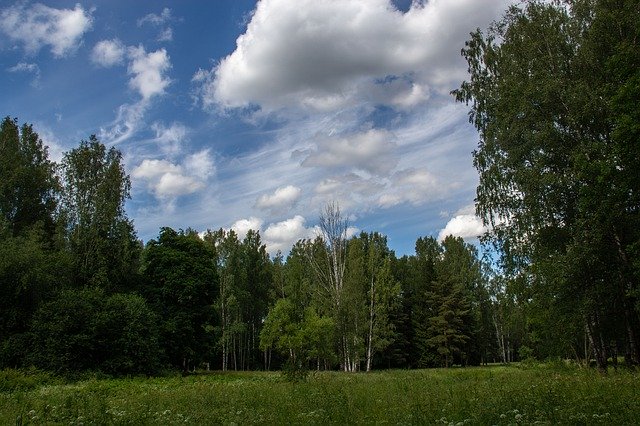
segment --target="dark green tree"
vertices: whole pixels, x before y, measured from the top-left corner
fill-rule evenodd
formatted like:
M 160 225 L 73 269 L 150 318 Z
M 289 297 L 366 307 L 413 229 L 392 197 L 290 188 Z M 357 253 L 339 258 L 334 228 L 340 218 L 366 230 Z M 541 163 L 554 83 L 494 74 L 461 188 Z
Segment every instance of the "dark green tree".
M 2 226 L 8 226 L 13 236 L 17 236 L 26 229 L 39 223 L 51 236 L 55 229 L 55 217 L 56 201 L 60 187 L 55 174 L 55 164 L 48 159 L 47 149 L 31 125 L 18 126 L 17 120 L 6 117 L 0 125 L 0 216 L 2 220 Z
M 18 126 L 17 120 L 6 117 L 0 125 L 0 365 L 16 367 L 24 364 L 29 347 L 27 339 L 28 328 L 32 316 L 42 302 L 53 296 L 57 289 L 68 283 L 68 257 L 61 251 L 56 226 L 55 209 L 60 187 L 54 173 L 55 165 L 48 159 L 47 150 L 31 125 Z
M 215 339 L 214 329 L 217 325 L 214 305 L 218 291 L 218 278 L 213 250 L 194 232 L 177 232 L 170 228 L 162 228 L 157 240 L 150 240 L 144 250 L 142 271 L 145 282 L 142 292 L 160 319 L 160 344 L 171 366 L 187 371 L 203 362 L 211 362 Z
M 52 300 L 42 305 L 34 317 L 30 341 L 31 349 L 27 355 L 27 361 L 33 365 L 49 371 L 72 376 L 85 371 L 99 371 L 109 374 L 119 375 L 136 374 L 151 374 L 158 371 L 160 359 L 159 355 L 157 319 L 144 300 L 140 296 L 124 294 L 106 295 L 103 289 L 70 289 L 62 291 Z

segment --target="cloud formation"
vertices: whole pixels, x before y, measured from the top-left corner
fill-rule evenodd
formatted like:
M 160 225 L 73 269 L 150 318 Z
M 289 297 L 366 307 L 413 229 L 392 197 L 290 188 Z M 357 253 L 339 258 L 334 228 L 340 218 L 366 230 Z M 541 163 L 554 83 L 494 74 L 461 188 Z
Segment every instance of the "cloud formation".
M 128 48 L 128 54 L 130 61 L 128 68 L 128 74 L 133 75 L 129 82 L 129 87 L 139 93 L 143 100 L 147 100 L 154 96 L 164 94 L 165 88 L 169 85 L 171 81 L 166 75 L 166 71 L 172 67 L 169 58 L 165 49 L 163 48 L 153 52 L 147 53 L 142 45 Z
M 396 146 L 393 135 L 388 131 L 381 129 L 372 129 L 365 132 L 339 137 L 332 137 L 318 141 L 316 150 L 312 151 L 301 164 L 305 166 L 325 167 L 330 168 L 345 167 L 359 169 L 375 175 L 386 175 L 390 173 L 397 163 L 394 151 Z
M 33 74 L 33 79 L 30 85 L 34 87 L 39 87 L 40 79 L 40 73 L 41 75 L 40 69 L 38 65 L 34 63 L 20 62 L 14 66 L 6 69 L 8 72 L 15 73 L 20 73 L 20 72 Z
M 391 184 L 387 191 L 380 196 L 378 203 L 380 207 L 388 208 L 399 204 L 408 202 L 414 205 L 419 205 L 441 194 L 446 189 L 446 185 L 442 185 L 434 175 L 425 169 L 408 169 L 395 173 L 391 180 Z
M 155 133 L 155 137 L 153 140 L 160 148 L 165 155 L 172 156 L 179 154 L 182 150 L 185 143 L 188 137 L 189 129 L 183 124 L 176 122 L 167 127 L 162 122 L 155 122 L 151 124 L 151 128 Z
M 110 40 L 103 40 L 97 43 L 94 47 L 91 54 L 91 61 L 96 65 L 107 68 L 116 65 L 122 64 L 125 56 L 125 48 L 121 41 L 117 39 Z
M 451 235 L 455 237 L 460 237 L 466 240 L 471 240 L 476 239 L 486 232 L 487 228 L 483 225 L 482 220 L 475 215 L 474 210 L 474 206 L 470 205 L 458 211 L 454 217 L 450 219 L 444 228 L 438 233 L 438 240 L 443 241 L 447 236 Z
M 148 189 L 161 201 L 170 201 L 180 196 L 191 194 L 204 188 L 207 179 L 214 173 L 215 169 L 214 163 L 209 154 L 209 150 L 206 149 L 189 156 L 185 159 L 182 165 L 175 164 L 167 160 L 153 159 L 145 159 L 132 171 L 131 176 L 136 179 L 146 182 Z
M 119 107 L 116 118 L 109 127 L 100 129 L 101 139 L 108 143 L 117 144 L 127 140 L 138 131 L 143 123 L 143 118 L 152 98 L 163 95 L 166 89 L 171 83 L 171 79 L 166 75 L 171 66 L 170 58 L 164 48 L 147 53 L 143 45 L 135 47 L 128 47 L 125 52 L 129 61 L 127 72 L 131 77 L 128 83 L 129 88 L 136 91 L 142 98 L 136 102 L 124 104 Z M 115 46 L 109 44 L 107 50 Z M 105 48 L 98 48 L 99 52 Z M 94 47 L 94 52 L 99 44 Z
M 20 1 L 16 5 L 0 10 L 0 31 L 11 40 L 21 44 L 28 54 L 36 54 L 42 47 L 49 46 L 52 54 L 58 58 L 74 53 L 80 44 L 83 34 L 91 29 L 93 19 L 90 11 L 85 11 L 80 4 L 76 4 L 75 9 L 57 9 L 38 3 L 29 6 Z
M 269 195 L 265 194 L 261 195 L 254 205 L 258 208 L 265 210 L 280 211 L 291 207 L 299 199 L 302 192 L 300 188 L 288 184 L 287 186 L 276 189 L 274 193 Z
M 174 20 L 172 14 L 171 9 L 165 7 L 160 14 L 151 13 L 137 20 L 137 26 L 140 27 L 146 24 L 158 27 L 159 26 L 163 26 L 168 24 Z M 166 41 L 173 41 L 173 31 L 171 27 L 165 26 L 161 32 L 158 36 L 157 40 L 161 42 Z
M 290 250 L 293 245 L 300 239 L 311 238 L 315 235 L 313 228 L 307 228 L 305 225 L 305 217 L 297 215 L 292 218 L 279 222 L 270 224 L 263 233 L 264 239 L 269 252 L 273 254 L 279 250 L 283 252 Z
M 240 240 L 244 239 L 246 235 L 249 230 L 260 231 L 263 224 L 263 220 L 255 217 L 249 217 L 251 218 L 238 220 L 230 227 L 237 235 Z
M 338 2 L 321 2 L 314 0 L 261 0 L 258 4 L 245 33 L 238 38 L 236 50 L 208 72 L 200 70 L 193 79 L 201 84 L 201 100 L 204 106 L 218 105 L 223 108 L 242 108 L 256 104 L 267 111 L 289 108 L 301 108 L 317 111 L 333 111 L 366 99 L 378 85 L 395 91 L 397 96 L 375 99 L 387 105 L 412 106 L 427 97 L 431 87 L 448 90 L 451 81 L 458 81 L 464 74 L 459 51 L 470 30 L 494 18 L 507 2 L 480 2 L 476 0 L 433 0 L 426 2 L 415 1 L 406 13 L 399 12 L 389 0 L 345 0 Z

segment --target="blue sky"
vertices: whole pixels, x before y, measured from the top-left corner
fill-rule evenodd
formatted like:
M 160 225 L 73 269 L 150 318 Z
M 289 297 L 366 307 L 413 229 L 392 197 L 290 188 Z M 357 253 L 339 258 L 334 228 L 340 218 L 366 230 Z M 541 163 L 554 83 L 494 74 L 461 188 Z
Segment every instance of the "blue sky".
M 477 176 L 470 157 L 479 137 L 467 120 L 467 107 L 455 103 L 449 94 L 466 76 L 466 64 L 459 54 L 469 32 L 498 18 L 508 5 L 507 0 L 431 0 L 426 2 L 401 0 L 316 0 L 44 1 L 0 1 L 0 114 L 31 123 L 47 145 L 54 160 L 92 134 L 121 150 L 133 184 L 127 212 L 144 242 L 156 236 L 160 227 L 205 229 L 232 228 L 242 235 L 250 228 L 259 229 L 270 252 L 287 251 L 297 239 L 312 236 L 323 205 L 337 200 L 354 231 L 378 231 L 388 236 L 390 247 L 400 255 L 412 253 L 416 237 L 455 234 L 471 241 L 484 229 L 472 212 Z

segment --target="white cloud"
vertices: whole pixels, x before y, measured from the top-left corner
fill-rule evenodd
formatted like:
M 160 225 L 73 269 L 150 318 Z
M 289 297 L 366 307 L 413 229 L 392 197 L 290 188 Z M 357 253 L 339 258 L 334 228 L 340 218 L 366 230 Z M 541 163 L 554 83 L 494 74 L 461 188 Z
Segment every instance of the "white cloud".
M 160 15 L 152 13 L 147 15 L 142 18 L 138 19 L 137 24 L 138 27 L 148 24 L 158 27 L 169 23 L 175 20 L 172 15 L 171 9 L 165 7 Z M 173 32 L 172 28 L 167 26 L 162 31 L 159 35 L 157 39 L 159 41 L 173 41 Z
M 34 63 L 30 63 L 20 62 L 14 66 L 6 69 L 8 72 L 17 73 L 19 72 L 32 73 L 34 77 L 31 83 L 32 87 L 39 87 L 40 79 L 40 69 L 38 65 Z
M 423 169 L 408 169 L 396 173 L 392 176 L 390 188 L 381 195 L 378 201 L 379 206 L 385 208 L 408 202 L 414 205 L 419 205 L 442 194 L 443 190 L 447 189 L 445 185 L 441 184 L 435 176 L 427 170 Z
M 103 40 L 97 43 L 92 50 L 91 59 L 94 64 L 104 67 L 109 67 L 123 63 L 125 52 L 125 48 L 121 41 L 117 39 L 113 39 L 111 40 Z
M 74 53 L 81 42 L 83 34 L 91 29 L 93 19 L 90 12 L 84 10 L 80 4 L 76 5 L 74 9 L 56 9 L 37 3 L 28 7 L 20 1 L 17 5 L 0 10 L 0 29 L 9 39 L 22 44 L 27 54 L 36 54 L 43 46 L 49 46 L 53 55 L 58 58 Z
M 297 214 L 295 217 L 279 222 L 270 224 L 264 232 L 264 238 L 269 252 L 272 254 L 279 250 L 283 252 L 289 251 L 294 244 L 300 239 L 311 238 L 314 236 L 313 228 L 305 228 L 305 218 Z
M 205 182 L 214 172 L 215 170 L 214 160 L 211 158 L 210 149 L 205 149 L 187 157 L 184 163 L 184 168 L 192 175 Z
M 182 168 L 166 160 L 145 159 L 139 166 L 135 168 L 131 174 L 133 178 L 147 179 L 148 180 L 154 179 L 168 173 L 180 173 Z
M 397 164 L 394 151 L 396 146 L 393 135 L 386 130 L 372 129 L 365 132 L 342 137 L 328 138 L 317 143 L 318 148 L 310 153 L 302 163 L 303 166 L 329 167 L 351 167 L 377 175 L 388 175 Z
M 191 194 L 203 188 L 205 184 L 205 179 L 200 175 L 201 171 L 195 169 L 194 173 L 187 173 L 186 167 L 172 163 L 166 160 L 148 159 L 144 159 L 141 164 L 132 171 L 131 175 L 134 179 L 138 179 L 146 182 L 148 187 L 158 199 L 166 201 L 174 199 L 179 196 Z M 187 165 L 192 158 L 190 156 L 186 161 Z
M 161 42 L 166 41 L 172 41 L 173 39 L 173 32 L 172 28 L 168 27 L 163 30 L 159 35 L 157 40 Z
M 160 15 L 151 13 L 137 20 L 137 26 L 139 27 L 145 24 L 162 25 L 168 22 L 172 19 L 171 10 L 165 7 L 162 11 Z
M 161 150 L 167 155 L 171 156 L 179 154 L 182 150 L 185 143 L 188 137 L 189 129 L 183 124 L 176 122 L 172 123 L 168 128 L 162 122 L 153 122 L 151 128 L 155 133 L 155 137 L 153 141 L 159 145 Z
M 292 185 L 287 185 L 287 186 L 276 189 L 274 193 L 270 195 L 264 194 L 260 196 L 255 205 L 258 209 L 280 211 L 292 207 L 300 197 L 302 192 L 300 188 Z
M 108 127 L 102 127 L 100 130 L 100 139 L 106 143 L 113 144 L 117 144 L 130 138 L 141 126 L 145 111 L 147 107 L 147 102 L 140 101 L 132 104 L 124 104 L 118 107 L 116 118 Z
M 401 107 L 414 105 L 426 99 L 431 87 L 447 91 L 464 76 L 465 68 L 459 52 L 471 29 L 485 25 L 503 10 L 508 1 L 447 0 L 415 1 L 406 13 L 396 10 L 389 0 L 357 0 L 329 1 L 305 0 L 261 0 L 258 4 L 245 33 L 238 38 L 236 50 L 220 62 L 205 80 L 201 71 L 197 79 L 202 85 L 200 95 L 204 106 L 218 105 L 224 108 L 241 108 L 258 104 L 265 112 L 286 108 L 300 108 L 318 111 L 336 110 L 368 98 L 373 87 L 389 76 L 405 79 L 409 88 L 397 86 L 398 95 L 376 101 Z
M 44 145 L 48 148 L 48 155 L 49 159 L 59 164 L 62 161 L 64 154 L 67 150 L 62 144 L 57 136 L 44 124 L 39 123 L 35 123 L 34 127 L 38 128 L 38 134 L 42 140 Z
M 154 191 L 157 197 L 162 198 L 170 198 L 193 193 L 203 188 L 203 182 L 198 180 L 191 176 L 186 176 L 179 173 L 170 173 L 172 172 L 163 174 L 154 186 Z
M 246 235 L 249 230 L 260 231 L 263 224 L 263 220 L 255 217 L 251 217 L 248 219 L 241 219 L 236 221 L 231 227 L 238 236 L 240 240 L 244 239 Z
M 478 238 L 480 236 L 486 231 L 486 229 L 481 220 L 473 214 L 460 214 L 449 220 L 444 229 L 439 232 L 438 239 L 440 241 L 444 240 L 448 235 L 452 235 L 455 237 L 461 237 L 466 240 Z
M 128 73 L 133 75 L 129 82 L 129 87 L 137 91 L 141 96 L 144 101 L 154 96 L 164 94 L 165 88 L 170 84 L 171 80 L 163 74 L 172 67 L 169 58 L 165 49 L 160 49 L 154 52 L 146 53 L 144 48 L 141 44 L 139 47 L 129 47 L 128 55 L 131 61 L 128 68 Z
M 124 104 L 119 107 L 116 119 L 106 128 L 100 128 L 100 135 L 102 140 L 110 144 L 117 144 L 128 139 L 138 131 L 143 124 L 143 118 L 152 98 L 163 95 L 167 86 L 172 82 L 165 74 L 171 67 L 170 60 L 165 49 L 160 49 L 154 52 L 147 53 L 141 44 L 137 47 L 130 47 L 126 50 L 129 61 L 128 74 L 133 75 L 129 81 L 129 87 L 137 92 L 142 98 L 133 104 Z

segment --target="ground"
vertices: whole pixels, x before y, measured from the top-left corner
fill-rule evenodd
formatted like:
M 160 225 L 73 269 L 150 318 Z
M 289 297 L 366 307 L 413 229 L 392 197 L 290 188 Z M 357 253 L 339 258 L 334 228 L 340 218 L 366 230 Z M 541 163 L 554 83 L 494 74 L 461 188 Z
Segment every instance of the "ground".
M 379 424 L 496 424 L 636 424 L 640 416 L 640 374 L 629 371 L 611 371 L 604 375 L 594 370 L 554 363 L 548 364 L 421 370 L 402 370 L 361 373 L 324 372 L 311 374 L 305 382 L 290 383 L 278 372 L 205 373 L 184 377 L 111 379 L 90 379 L 70 383 L 36 373 L 0 372 L 0 424 L 260 424 Z M 29 373 L 41 379 L 28 380 Z

